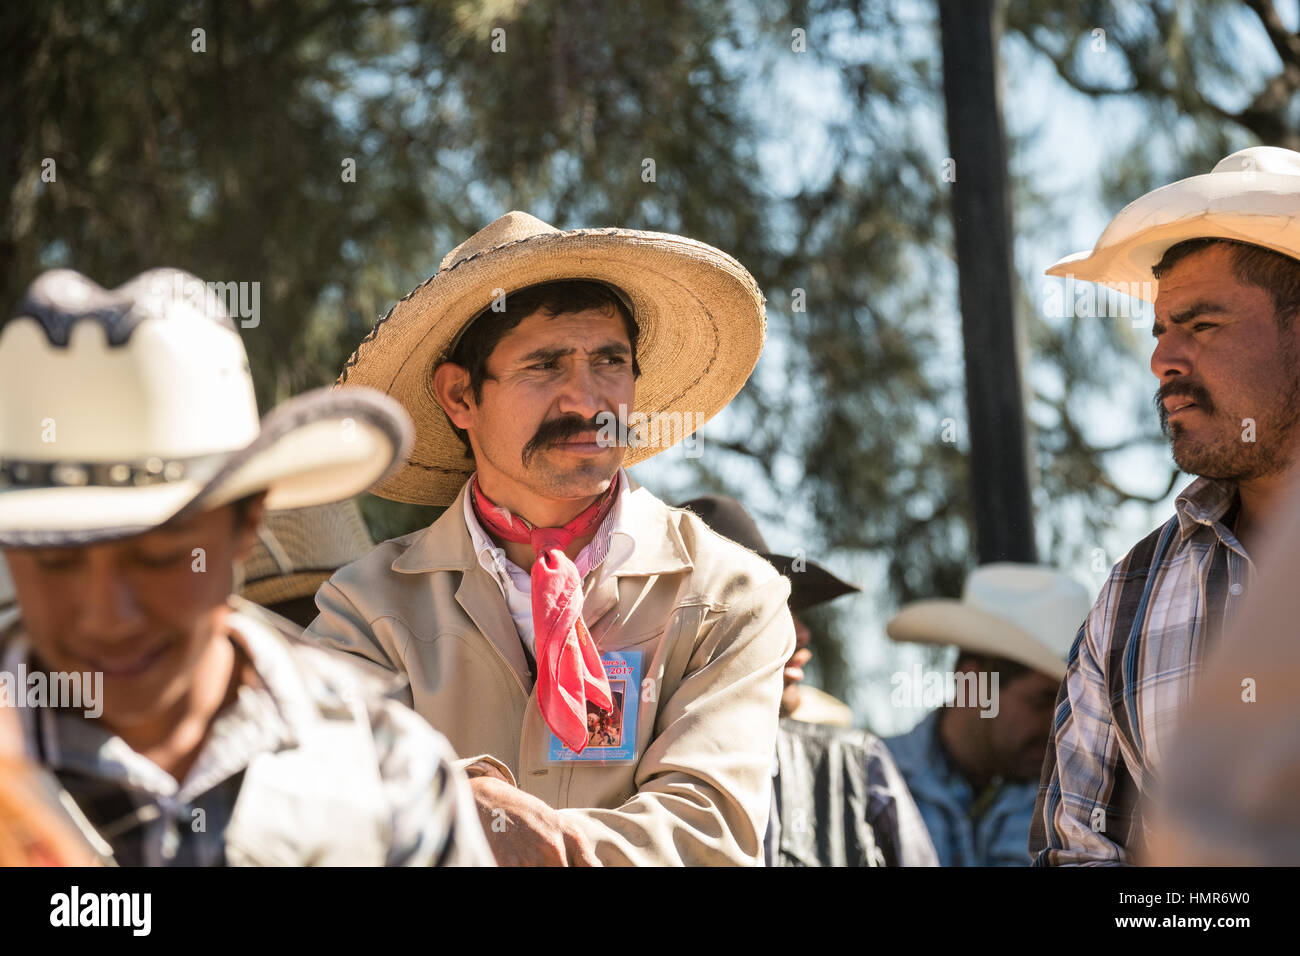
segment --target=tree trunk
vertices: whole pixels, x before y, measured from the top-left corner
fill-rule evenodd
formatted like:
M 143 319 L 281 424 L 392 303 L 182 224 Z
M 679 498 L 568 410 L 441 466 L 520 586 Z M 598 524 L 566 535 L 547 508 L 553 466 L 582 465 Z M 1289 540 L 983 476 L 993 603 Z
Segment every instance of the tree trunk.
M 944 84 L 953 186 L 952 204 L 963 330 L 975 534 L 979 564 L 1000 560 L 1031 562 L 1036 560 L 1026 448 L 1026 431 L 1017 347 L 1016 294 L 1005 136 L 1000 105 L 998 48 L 1001 14 L 998 0 L 938 0 L 942 36 Z

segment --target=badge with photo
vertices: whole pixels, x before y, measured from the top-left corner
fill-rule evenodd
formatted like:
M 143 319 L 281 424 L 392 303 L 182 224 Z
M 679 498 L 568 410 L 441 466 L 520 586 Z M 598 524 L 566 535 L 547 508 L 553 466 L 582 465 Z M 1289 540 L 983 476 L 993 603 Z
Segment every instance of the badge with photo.
M 588 738 L 580 754 L 569 748 L 553 733 L 549 735 L 548 761 L 554 763 L 569 763 L 578 762 L 598 764 L 632 763 L 635 759 L 641 663 L 641 651 L 603 652 L 601 658 L 609 683 L 612 705 L 611 711 L 603 711 L 588 701 L 587 720 Z

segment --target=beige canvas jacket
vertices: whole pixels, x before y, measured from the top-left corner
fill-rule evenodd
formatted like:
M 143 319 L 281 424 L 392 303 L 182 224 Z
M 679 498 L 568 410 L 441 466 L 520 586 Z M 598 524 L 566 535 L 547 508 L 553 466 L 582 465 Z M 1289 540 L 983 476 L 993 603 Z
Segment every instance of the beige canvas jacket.
M 634 763 L 608 766 L 547 763 L 549 732 L 539 712 L 525 651 L 497 583 L 479 563 L 463 518 L 464 487 L 455 503 L 429 528 L 389 541 L 336 573 L 316 594 L 320 612 L 305 637 L 408 674 L 414 708 L 446 736 L 462 759 L 491 755 L 508 769 L 519 787 L 572 817 L 592 839 L 598 856 L 605 865 L 761 864 L 784 663 L 794 649 L 793 624 L 786 604 L 790 585 L 764 559 L 715 533 L 691 513 L 674 509 L 632 483 L 621 521 L 632 530 L 637 547 L 623 566 L 597 586 L 597 568 L 587 575 L 583 616 L 600 650 L 641 650 L 642 681 Z

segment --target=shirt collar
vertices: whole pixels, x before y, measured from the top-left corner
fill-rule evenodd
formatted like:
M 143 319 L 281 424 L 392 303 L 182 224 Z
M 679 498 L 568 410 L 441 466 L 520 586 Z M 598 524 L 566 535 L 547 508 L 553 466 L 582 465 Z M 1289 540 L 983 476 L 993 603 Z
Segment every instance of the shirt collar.
M 1201 527 L 1211 528 L 1228 546 L 1242 550 L 1231 528 L 1226 527 L 1222 521 L 1238 502 L 1238 488 L 1236 483 L 1202 477 L 1198 477 L 1179 494 L 1175 501 L 1175 509 L 1178 522 L 1180 544 L 1184 542 Z
M 18 710 L 28 754 L 42 754 L 49 770 L 69 769 L 183 801 L 205 792 L 248 765 L 256 754 L 295 745 L 310 716 L 311 701 L 296 673 L 286 645 L 261 620 L 240 611 L 243 601 L 232 597 L 236 609 L 226 618 L 233 637 L 248 655 L 258 679 L 257 686 L 241 686 L 235 703 L 215 719 L 203 749 L 184 781 L 180 783 L 130 747 L 104 724 L 44 708 Z M 2 666 L 13 674 L 20 664 L 30 669 L 32 661 L 29 641 L 21 632 L 5 646 Z

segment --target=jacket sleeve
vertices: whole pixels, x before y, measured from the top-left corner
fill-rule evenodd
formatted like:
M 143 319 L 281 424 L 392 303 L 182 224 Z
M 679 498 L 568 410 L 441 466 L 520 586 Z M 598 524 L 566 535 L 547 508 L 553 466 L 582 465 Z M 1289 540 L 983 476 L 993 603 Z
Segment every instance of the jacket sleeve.
M 323 583 L 316 593 L 315 600 L 319 614 L 304 631 L 304 639 L 318 645 L 359 657 L 388 671 L 404 673 L 406 629 L 386 626 L 387 622 L 382 619 L 373 626 L 344 591 L 331 579 Z
M 1066 676 L 1062 682 L 1030 830 L 1029 851 L 1035 866 L 1123 864 L 1130 861 L 1123 845 L 1111 835 L 1125 833 L 1130 825 L 1130 808 L 1125 798 L 1131 782 L 1124 764 L 1111 711 L 1105 676 L 1100 667 L 1094 637 L 1099 622 L 1106 597 L 1105 592 L 1081 627 L 1069 656 Z
M 868 780 L 879 780 L 879 787 L 888 798 L 880 808 L 868 807 L 875 814 L 869 821 L 885 853 L 887 865 L 910 867 L 936 867 L 940 865 L 937 853 L 919 809 L 904 779 L 886 745 L 876 737 L 868 745 Z
M 654 735 L 634 774 L 637 793 L 617 809 L 565 809 L 560 811 L 577 824 L 592 841 L 597 856 L 604 865 L 762 865 L 762 841 L 770 808 L 771 782 L 784 665 L 795 647 L 793 624 L 787 605 L 790 584 L 779 576 L 756 586 L 751 579 L 729 606 L 704 612 L 681 682 L 669 697 L 659 702 Z

